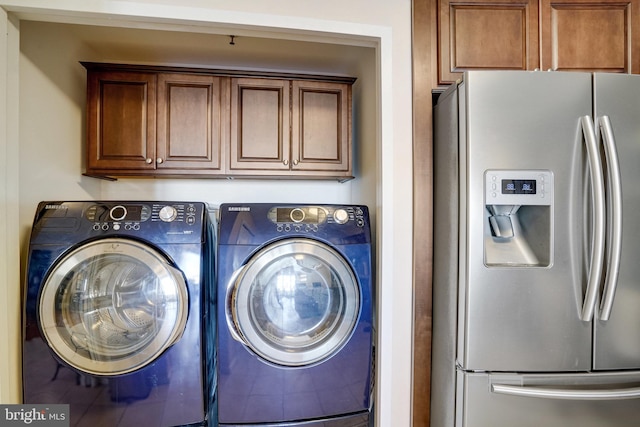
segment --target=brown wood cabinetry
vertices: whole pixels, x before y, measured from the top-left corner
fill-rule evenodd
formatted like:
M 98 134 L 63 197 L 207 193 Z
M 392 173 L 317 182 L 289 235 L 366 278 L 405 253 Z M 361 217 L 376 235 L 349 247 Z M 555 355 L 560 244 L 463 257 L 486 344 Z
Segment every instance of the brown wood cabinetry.
M 225 88 L 220 77 L 171 73 L 158 74 L 156 165 L 159 170 L 178 170 L 184 172 L 195 171 L 203 173 L 222 172 L 222 140 L 227 128 L 224 126 L 227 109 L 221 107 L 221 98 Z
M 542 70 L 587 71 L 597 71 L 631 73 L 640 73 L 640 56 L 637 52 L 640 48 L 640 0 L 585 0 L 575 1 L 567 0 L 561 1 L 541 0 L 541 66 Z
M 315 173 L 340 172 L 346 178 L 351 177 L 351 143 L 352 139 L 351 118 L 352 113 L 351 104 L 351 84 L 307 81 L 292 81 L 292 99 L 291 166 L 293 170 Z
M 339 179 L 351 179 L 351 83 L 271 79 L 233 78 L 231 82 L 231 139 L 229 171 L 231 175 L 278 175 L 282 173 L 310 177 L 335 177 Z
M 439 77 L 438 84 L 448 84 L 456 81 L 464 70 L 483 69 L 534 69 L 539 66 L 538 29 L 538 0 L 440 0 L 438 11 Z
M 87 175 L 108 176 L 220 173 L 221 169 L 221 135 L 223 131 L 220 98 L 222 89 L 220 77 L 185 74 L 126 71 L 91 70 L 88 74 L 88 89 L 87 116 L 88 142 Z
M 129 169 L 143 171 L 155 168 L 156 148 L 155 144 L 156 120 L 156 91 L 157 79 L 155 74 L 132 72 L 113 72 L 98 71 L 89 73 L 87 78 L 88 92 L 87 113 L 88 151 L 87 170 L 90 174 L 96 171 L 123 170 Z
M 352 178 L 351 87 L 355 79 L 296 75 L 248 75 L 227 71 L 83 63 L 88 70 L 87 128 L 88 132 L 87 175 L 102 177 L 135 176 L 172 176 L 310 178 L 348 180 Z
M 262 171 L 271 173 L 289 170 L 290 146 L 290 92 L 288 80 L 245 78 L 233 78 L 231 84 L 231 127 L 230 170 L 234 173 L 258 174 Z
M 640 26 L 640 0 L 563 0 L 439 0 L 437 4 L 438 85 L 450 84 L 460 77 L 463 71 L 478 69 L 566 70 L 583 71 L 640 72 L 640 58 L 632 52 L 640 47 L 640 39 L 638 33 Z

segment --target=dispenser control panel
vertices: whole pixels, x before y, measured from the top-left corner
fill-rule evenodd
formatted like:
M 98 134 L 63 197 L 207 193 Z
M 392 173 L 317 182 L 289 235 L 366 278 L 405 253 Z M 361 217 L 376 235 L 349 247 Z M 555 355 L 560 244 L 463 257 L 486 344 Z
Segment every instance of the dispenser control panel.
M 490 205 L 551 205 L 553 201 L 553 175 L 551 171 L 545 170 L 487 170 L 485 173 L 485 204 Z

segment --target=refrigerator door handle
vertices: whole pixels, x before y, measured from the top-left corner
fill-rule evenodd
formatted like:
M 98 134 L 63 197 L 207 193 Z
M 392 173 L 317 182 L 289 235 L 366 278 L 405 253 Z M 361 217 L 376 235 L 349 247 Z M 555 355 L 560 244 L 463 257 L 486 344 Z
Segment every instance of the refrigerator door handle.
M 586 147 L 591 179 L 593 206 L 593 225 L 592 244 L 587 285 L 581 316 L 580 319 L 587 322 L 592 320 L 602 273 L 604 257 L 605 215 L 604 182 L 603 169 L 599 154 L 598 143 L 594 129 L 594 126 L 590 116 L 584 116 L 580 119 Z
M 565 389 L 538 387 L 515 386 L 511 385 L 495 384 L 491 384 L 491 392 L 496 393 L 524 397 L 531 397 L 553 399 L 580 400 L 610 400 L 633 399 L 640 398 L 640 387 L 623 388 L 615 389 L 596 389 L 592 390 L 582 389 Z
M 608 251 L 608 258 L 605 282 L 603 290 L 603 297 L 600 308 L 601 312 L 599 318 L 604 321 L 609 320 L 614 300 L 616 290 L 620 264 L 622 245 L 622 193 L 621 176 L 615 140 L 611 123 L 608 116 L 603 116 L 598 119 L 600 128 L 602 132 L 605 155 L 607 162 L 609 185 L 608 190 L 608 194 L 610 202 L 610 210 L 606 216 L 609 222 Z

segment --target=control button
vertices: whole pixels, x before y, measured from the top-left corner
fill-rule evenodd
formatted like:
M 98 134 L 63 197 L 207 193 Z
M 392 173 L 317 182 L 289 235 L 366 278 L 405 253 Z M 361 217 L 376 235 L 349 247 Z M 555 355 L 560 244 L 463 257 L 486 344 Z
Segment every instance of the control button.
M 126 217 L 127 213 L 127 209 L 123 206 L 119 205 L 112 208 L 111 209 L 109 213 L 110 217 L 112 220 L 117 221 L 123 220 Z
M 348 212 L 344 209 L 338 209 L 333 213 L 334 221 L 339 224 L 344 224 L 349 220 L 349 216 Z
M 195 216 L 187 216 L 186 221 L 186 222 L 188 225 L 192 225 L 196 223 L 196 219 Z
M 177 210 L 172 206 L 164 206 L 159 212 L 159 217 L 162 221 L 167 222 L 171 222 L 175 220 L 177 216 Z
M 292 209 L 290 213 L 290 217 L 293 222 L 298 223 L 304 220 L 305 216 L 305 212 L 302 209 L 298 208 L 294 208 L 296 209 Z
M 119 223 L 114 223 L 113 226 L 113 230 L 115 230 L 115 231 L 119 230 L 121 226 L 120 225 Z
M 103 223 L 101 227 L 103 231 L 104 229 L 105 231 L 109 229 L 109 227 L 108 223 L 104 223 L 104 225 Z

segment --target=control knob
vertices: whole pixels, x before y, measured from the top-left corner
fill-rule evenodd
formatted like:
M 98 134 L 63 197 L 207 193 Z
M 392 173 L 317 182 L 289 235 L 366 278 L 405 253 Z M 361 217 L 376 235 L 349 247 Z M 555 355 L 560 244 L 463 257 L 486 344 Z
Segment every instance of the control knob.
M 339 224 L 344 224 L 349 220 L 349 216 L 348 212 L 344 209 L 338 209 L 334 211 L 333 216 L 335 222 Z
M 176 219 L 177 215 L 177 210 L 172 206 L 164 206 L 159 212 L 159 218 L 164 222 L 171 222 Z

